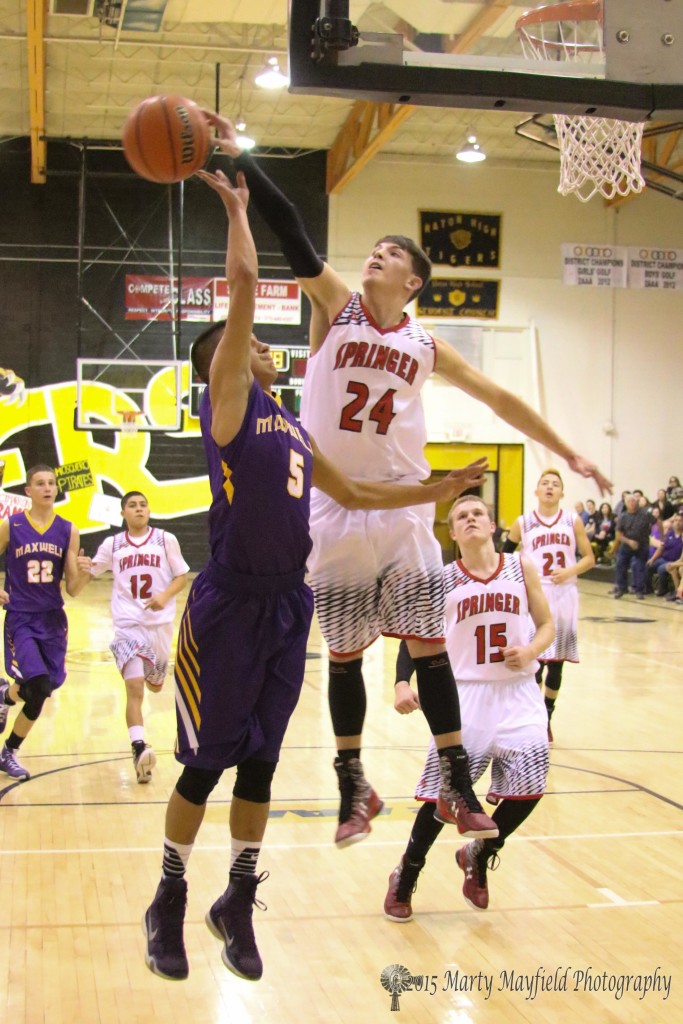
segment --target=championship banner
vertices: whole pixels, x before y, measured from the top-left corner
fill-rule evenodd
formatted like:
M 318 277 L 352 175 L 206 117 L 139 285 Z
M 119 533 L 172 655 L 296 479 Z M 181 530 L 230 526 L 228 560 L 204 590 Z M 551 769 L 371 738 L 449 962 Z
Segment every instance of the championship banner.
M 622 288 L 627 287 L 627 248 L 619 246 L 565 243 L 561 245 L 563 277 L 563 283 L 572 286 L 588 286 Z
M 658 248 L 630 247 L 628 251 L 628 287 L 641 289 L 646 288 L 677 290 L 683 289 L 683 250 Z
M 420 245 L 433 264 L 453 267 L 496 268 L 500 266 L 500 240 L 501 216 L 495 214 L 431 211 L 420 211 Z
M 256 304 L 254 324 L 290 325 L 297 326 L 301 324 L 301 291 L 299 285 L 291 280 L 259 279 L 256 292 Z M 213 310 L 213 320 L 224 319 L 227 315 L 229 304 L 229 292 L 227 280 L 223 278 L 215 278 L 213 282 L 214 287 Z
M 438 279 L 432 278 L 417 300 L 416 314 L 418 318 L 431 317 L 492 319 L 498 318 L 499 280 L 451 279 Z
M 177 278 L 173 278 L 173 286 L 168 276 L 131 275 L 125 276 L 125 320 L 152 320 L 167 321 L 176 318 L 175 304 L 178 297 L 178 285 Z M 213 278 L 207 277 L 183 277 L 182 282 L 180 319 L 190 321 L 210 321 L 212 317 L 213 298 L 212 287 Z

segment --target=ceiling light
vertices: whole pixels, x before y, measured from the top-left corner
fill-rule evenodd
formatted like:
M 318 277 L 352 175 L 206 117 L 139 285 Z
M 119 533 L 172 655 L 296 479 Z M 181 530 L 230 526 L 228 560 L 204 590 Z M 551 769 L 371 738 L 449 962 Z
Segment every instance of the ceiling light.
M 245 134 L 246 125 L 244 122 L 240 122 L 242 125 L 241 129 L 238 122 L 236 126 L 236 134 L 235 141 L 241 150 L 250 150 L 254 148 L 256 144 L 255 140 L 251 137 Z
M 289 77 L 284 73 L 280 69 L 277 57 L 272 57 L 268 59 L 266 67 L 255 78 L 255 84 L 262 88 L 269 89 L 279 89 L 288 86 L 290 82 Z
M 469 133 L 467 136 L 467 144 L 456 153 L 456 157 L 459 161 L 467 163 L 475 163 L 484 161 L 487 155 L 482 151 L 480 146 L 476 140 L 476 135 Z

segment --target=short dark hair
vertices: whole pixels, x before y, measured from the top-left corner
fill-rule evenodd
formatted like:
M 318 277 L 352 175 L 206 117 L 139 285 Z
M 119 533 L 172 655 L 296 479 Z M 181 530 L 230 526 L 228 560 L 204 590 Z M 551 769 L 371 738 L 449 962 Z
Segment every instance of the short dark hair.
M 30 484 L 32 477 L 37 474 L 43 472 L 50 472 L 56 479 L 56 472 L 54 467 L 44 464 L 37 464 L 28 469 L 26 476 L 26 485 Z
M 407 252 L 411 257 L 413 271 L 422 281 L 421 286 L 410 295 L 410 300 L 416 298 L 428 284 L 432 274 L 432 265 L 429 258 L 413 239 L 402 235 L 386 235 L 378 240 L 378 244 L 382 242 L 390 242 Z
M 123 495 L 121 499 L 121 508 L 123 512 L 127 503 L 133 496 L 138 496 L 142 497 L 147 502 L 146 494 L 145 496 L 142 491 L 137 490 L 132 490 Z
M 190 358 L 194 371 L 204 383 L 209 384 L 209 372 L 214 353 L 221 338 L 227 321 L 224 319 L 213 323 L 198 335 L 191 347 Z

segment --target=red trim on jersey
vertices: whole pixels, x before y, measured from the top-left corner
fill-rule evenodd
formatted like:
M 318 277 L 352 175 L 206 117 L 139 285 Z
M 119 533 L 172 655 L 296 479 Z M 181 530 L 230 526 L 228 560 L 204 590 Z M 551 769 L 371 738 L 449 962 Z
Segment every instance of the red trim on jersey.
M 365 314 L 371 326 L 382 335 L 392 333 L 404 327 L 410 319 L 409 315 L 404 312 L 401 320 L 396 325 L 386 328 L 381 328 L 376 322 L 372 315 L 364 304 L 362 294 L 359 293 L 359 299 L 361 308 Z
M 500 553 L 498 566 L 491 576 L 485 579 L 476 576 L 468 571 L 460 559 L 456 559 L 456 563 L 464 574 L 469 578 L 474 581 L 485 585 L 489 583 L 501 573 L 504 565 L 504 557 L 503 553 Z
M 436 341 L 434 335 L 430 334 L 429 332 L 425 332 L 431 340 L 433 349 L 433 363 L 432 372 L 437 372 L 436 368 L 437 358 L 437 350 Z
M 130 535 L 127 530 L 123 531 L 125 535 L 127 543 L 136 548 L 140 548 L 149 542 L 156 528 L 152 527 L 146 537 L 138 543 L 135 543 L 134 539 Z
M 518 801 L 531 800 L 537 800 L 543 797 L 545 791 L 537 794 L 517 795 L 500 794 L 490 790 L 488 795 L 496 797 L 497 801 L 508 800 Z
M 559 520 L 563 514 L 563 510 L 559 508 L 556 518 L 551 522 L 546 522 L 545 520 L 541 519 L 536 509 L 532 514 L 539 524 L 547 528 L 552 528 Z
M 436 805 L 437 801 L 436 798 L 426 797 L 414 795 L 414 799 L 418 802 L 427 803 L 431 803 Z

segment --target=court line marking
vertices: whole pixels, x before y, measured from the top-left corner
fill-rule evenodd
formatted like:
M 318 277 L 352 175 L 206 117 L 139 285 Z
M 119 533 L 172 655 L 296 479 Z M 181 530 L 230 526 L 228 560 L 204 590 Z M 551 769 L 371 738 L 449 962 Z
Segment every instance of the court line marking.
M 659 901 L 655 900 L 641 901 L 629 901 L 625 900 L 613 891 L 608 888 L 597 887 L 597 892 L 606 897 L 607 902 L 601 903 L 590 903 L 586 905 L 590 908 L 604 908 L 627 907 L 655 905 L 659 905 Z
M 616 838 L 639 839 L 651 837 L 683 836 L 683 830 L 664 830 L 658 831 L 573 834 L 564 834 L 541 836 L 510 836 L 505 843 L 544 843 L 558 841 L 577 841 L 614 839 Z M 95 848 L 90 847 L 41 850 L 30 849 L 14 850 L 0 849 L 0 856 L 17 856 L 32 855 L 41 856 L 60 855 L 89 854 L 159 853 L 161 843 L 152 846 L 132 847 Z M 311 843 L 268 843 L 268 850 L 319 849 L 332 849 L 335 845 L 330 841 Z M 373 840 L 364 847 L 367 849 L 378 847 L 405 847 L 406 841 L 403 836 L 400 840 Z M 230 843 L 225 844 L 197 845 L 192 854 L 230 850 Z M 459 837 L 452 840 L 440 838 L 440 846 L 462 844 L 463 838 Z M 597 890 L 601 892 L 608 890 Z

